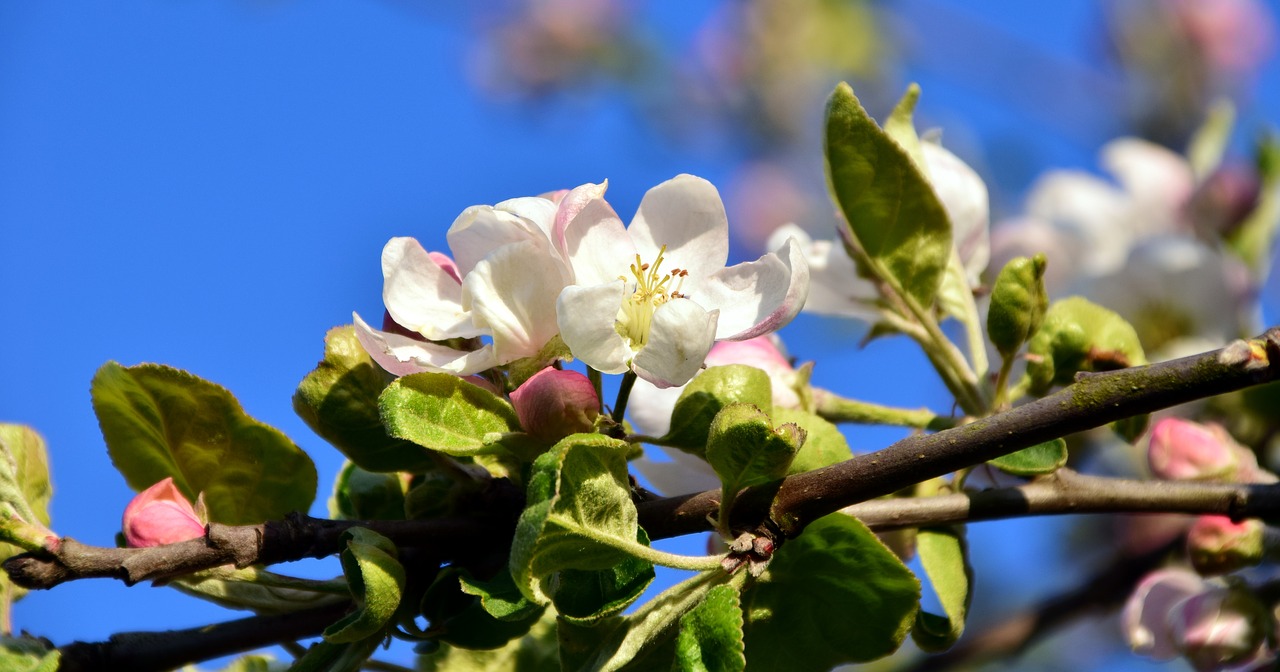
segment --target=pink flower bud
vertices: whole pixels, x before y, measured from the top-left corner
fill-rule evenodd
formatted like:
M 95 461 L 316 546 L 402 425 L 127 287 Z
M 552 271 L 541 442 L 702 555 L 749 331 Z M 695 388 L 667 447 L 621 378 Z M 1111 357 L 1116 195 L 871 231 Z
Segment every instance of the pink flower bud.
M 1260 520 L 1248 519 L 1237 523 L 1225 516 L 1199 516 L 1192 525 L 1187 536 L 1187 550 L 1193 567 L 1201 574 L 1206 576 L 1229 573 L 1245 567 L 1257 565 L 1262 561 L 1264 554 L 1265 525 Z
M 1266 608 L 1256 596 L 1243 587 L 1235 588 L 1211 587 L 1175 604 L 1169 614 L 1172 636 L 1179 651 L 1198 671 L 1218 670 L 1252 661 L 1265 655 L 1268 616 Z
M 1214 424 L 1205 425 L 1177 418 L 1170 417 L 1161 420 L 1152 428 L 1148 451 L 1148 460 L 1152 473 L 1159 478 L 1169 480 L 1227 480 L 1232 479 L 1240 465 L 1240 454 L 1237 450 L 1235 442 L 1222 427 Z
M 707 367 L 735 364 L 742 364 L 758 368 L 766 372 L 771 377 L 773 402 L 776 406 L 788 408 L 798 408 L 800 401 L 794 389 L 796 371 L 778 346 L 774 336 L 770 334 L 741 341 L 719 341 L 715 343 L 705 359 Z
M 198 505 L 199 511 L 182 495 L 170 476 L 137 494 L 124 510 L 122 526 L 128 546 L 137 548 L 168 544 L 204 536 L 206 526 L 202 499 Z
M 1169 660 L 1180 652 L 1173 638 L 1168 619 L 1172 606 L 1204 590 L 1207 586 L 1204 580 L 1194 573 L 1184 569 L 1162 569 L 1149 574 L 1137 585 L 1125 604 L 1122 620 L 1125 635 L 1134 652 L 1160 660 Z
M 592 431 L 599 410 L 599 399 L 590 380 L 580 373 L 548 367 L 532 376 L 510 395 L 522 428 L 529 434 L 538 439 L 552 443 L 573 433 Z

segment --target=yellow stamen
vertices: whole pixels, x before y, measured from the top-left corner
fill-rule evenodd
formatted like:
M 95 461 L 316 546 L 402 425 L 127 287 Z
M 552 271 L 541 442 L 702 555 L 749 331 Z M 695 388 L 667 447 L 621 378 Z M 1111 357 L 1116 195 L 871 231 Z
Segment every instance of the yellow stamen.
M 687 270 L 673 269 L 663 274 L 660 270 L 667 247 L 663 246 L 652 264 L 642 262 L 639 253 L 629 269 L 631 277 L 619 276 L 633 293 L 624 300 L 617 317 L 616 328 L 619 334 L 628 340 L 633 351 L 637 351 L 647 344 L 654 311 L 661 305 L 671 300 L 688 296 L 682 293 L 684 278 L 688 276 Z

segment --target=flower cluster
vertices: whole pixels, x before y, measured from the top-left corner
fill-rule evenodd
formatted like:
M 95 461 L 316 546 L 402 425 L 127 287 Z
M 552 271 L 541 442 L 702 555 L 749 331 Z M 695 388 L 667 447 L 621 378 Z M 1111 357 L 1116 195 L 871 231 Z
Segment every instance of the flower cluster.
M 808 266 L 794 241 L 754 261 L 728 267 L 728 219 L 716 188 L 701 178 L 683 174 L 648 191 L 630 225 L 625 226 L 604 197 L 607 183 L 582 185 L 570 191 L 469 208 L 456 219 L 447 234 L 451 255 L 427 252 L 414 238 L 393 238 L 383 250 L 384 298 L 389 321 L 380 331 L 354 315 L 359 338 L 376 361 L 395 375 L 432 371 L 468 375 L 520 361 L 544 364 L 559 358 L 576 358 L 603 374 L 630 371 L 659 387 L 679 386 L 694 377 L 715 340 L 745 340 L 774 331 L 790 321 L 804 303 L 808 289 Z

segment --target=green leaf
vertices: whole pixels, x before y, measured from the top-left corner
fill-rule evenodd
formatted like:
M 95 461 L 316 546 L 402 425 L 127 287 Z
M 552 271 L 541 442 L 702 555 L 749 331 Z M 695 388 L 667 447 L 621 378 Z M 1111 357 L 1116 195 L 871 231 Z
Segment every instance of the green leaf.
M 1048 308 L 1048 298 L 1043 279 L 1047 263 L 1044 254 L 1037 254 L 1034 258 L 1017 257 L 1007 262 L 998 275 L 993 285 L 987 321 L 987 333 L 992 344 L 1005 359 L 1011 359 L 1027 339 L 1038 331 Z
M 945 211 L 925 176 L 913 162 L 907 152 L 868 116 L 848 84 L 842 83 L 836 87 L 827 105 L 825 152 L 829 188 L 844 217 L 853 241 L 865 256 L 863 270 L 897 288 L 924 308 L 932 307 L 952 251 L 950 224 Z
M 0 560 L 28 550 L 34 550 L 42 547 L 47 536 L 51 535 L 48 508 L 52 494 L 47 455 L 43 438 L 33 429 L 24 425 L 0 423 L 0 539 L 10 539 L 16 544 L 0 543 Z M 0 572 L 0 607 L 5 608 L 26 594 L 26 590 L 12 583 L 7 574 Z
M 804 431 L 794 424 L 784 424 L 775 430 L 769 415 L 754 405 L 746 404 L 733 404 L 722 408 L 711 424 L 705 457 L 721 479 L 726 499 L 744 488 L 778 479 L 786 475 L 794 457 L 805 439 Z
M 789 469 L 788 474 L 797 474 L 838 463 L 852 458 L 852 453 L 845 437 L 838 427 L 821 417 L 799 409 L 776 408 L 772 415 L 775 422 L 796 425 L 805 433 L 806 437 Z
M 449 374 L 428 372 L 401 377 L 388 386 L 379 399 L 383 422 L 390 434 L 430 449 L 456 456 L 472 456 L 493 450 L 485 437 L 520 431 L 519 423 L 514 410 L 507 401 L 487 390 Z
M 973 573 L 968 561 L 967 546 L 961 528 L 957 527 L 920 529 L 917 535 L 917 550 L 923 567 L 943 608 L 945 617 L 919 611 L 911 637 L 921 649 L 930 652 L 939 652 L 950 648 L 963 633 L 968 609 L 971 603 Z
M 518 522 L 510 558 L 510 570 L 521 593 L 536 604 L 555 603 L 558 610 L 569 606 L 577 619 L 605 615 L 626 606 L 618 598 L 628 602 L 638 596 L 634 580 L 618 586 L 618 567 L 649 548 L 638 540 L 640 533 L 636 509 L 631 499 L 626 460 L 629 444 L 597 434 L 576 434 L 564 439 L 534 462 L 528 488 L 527 505 Z M 595 605 L 583 604 L 580 584 L 594 581 L 605 587 Z M 645 583 L 653 577 L 651 567 L 644 573 Z M 570 575 L 572 582 L 563 575 L 572 569 L 578 572 Z M 561 591 L 565 591 L 563 599 L 557 599 Z
M 406 476 L 396 473 L 376 473 L 365 470 L 348 461 L 340 471 L 334 485 L 334 492 L 329 501 L 330 516 L 337 519 L 360 520 L 401 520 L 405 518 Z
M 870 661 L 890 654 L 900 646 L 914 622 L 920 596 L 920 582 L 860 521 L 842 514 L 832 514 L 810 524 L 799 537 L 780 546 L 761 579 L 743 593 L 742 602 L 746 619 L 744 632 L 748 670 L 826 671 L 839 664 Z
M 1030 383 L 1029 390 L 1034 395 L 1045 395 L 1054 384 L 1069 385 L 1077 372 L 1113 370 L 1147 363 L 1139 338 L 1131 325 L 1115 312 L 1077 296 L 1055 301 L 1047 311 L 1040 327 L 1028 344 L 1027 375 Z
M 504 567 L 495 575 L 486 580 L 475 579 L 465 572 L 459 575 L 460 590 L 466 594 L 478 597 L 482 608 L 488 613 L 499 620 L 517 620 L 526 618 L 531 613 L 542 613 L 542 607 L 527 599 L 519 590 L 508 568 Z
M 323 633 L 325 641 L 333 644 L 354 643 L 374 637 L 379 637 L 399 606 L 406 580 L 404 568 L 398 563 L 395 545 L 385 537 L 365 528 L 354 527 L 343 533 L 347 548 L 341 552 L 341 562 L 356 605 L 356 610 L 329 626 Z
M 306 511 L 316 496 L 317 472 L 310 458 L 279 431 L 248 416 L 228 390 L 181 370 L 154 364 L 125 367 L 110 361 L 98 370 L 91 385 L 93 405 L 112 460 L 132 488 L 140 491 L 169 476 L 191 502 L 202 492 L 212 521 L 233 525 L 252 524 L 279 518 L 292 511 Z
M 237 568 L 226 566 L 201 571 L 175 579 L 167 585 L 187 594 L 230 609 L 247 609 L 259 614 L 280 614 L 348 601 L 347 584 L 341 578 L 330 581 L 321 581 L 288 577 L 272 573 L 258 567 Z
M 1068 455 L 1066 442 L 1059 438 L 1042 443 L 990 460 L 989 464 L 1007 473 L 1019 476 L 1033 476 L 1051 473 L 1065 465 Z
M 18 637 L 0 636 L 0 669 L 9 672 L 56 672 L 60 664 L 60 650 L 51 649 L 47 643 L 33 637 Z
M 711 423 L 719 411 L 726 406 L 736 403 L 753 404 L 769 413 L 772 409 L 772 390 L 770 378 L 763 370 L 746 365 L 735 364 L 710 368 L 697 375 L 684 389 L 674 407 L 669 432 L 658 441 L 662 444 L 678 448 L 699 456 L 704 456 Z
M 1270 262 L 1272 249 L 1277 227 L 1280 223 L 1280 137 L 1273 132 L 1267 134 L 1261 141 L 1256 151 L 1260 180 L 1259 195 L 1256 205 L 1227 241 L 1228 248 L 1243 260 L 1257 278 L 1266 278 Z
M 914 125 L 913 114 L 921 93 L 919 84 L 911 83 L 884 123 L 884 132 L 902 147 L 922 174 L 928 177 L 926 164 L 917 131 Z
M 1209 109 L 1207 118 L 1193 134 L 1188 144 L 1187 158 L 1197 182 L 1201 182 L 1217 169 L 1221 163 L 1230 139 L 1235 120 L 1235 106 L 1229 99 L 1223 98 L 1213 102 Z
M 521 672 L 560 672 L 561 668 L 557 642 L 557 632 L 554 610 L 546 610 L 541 619 L 536 622 L 525 635 L 493 650 L 470 650 L 444 645 L 434 652 L 419 657 L 417 667 L 420 672 L 491 672 L 497 670 L 517 670 Z
M 295 412 L 319 435 L 364 469 L 377 472 L 402 471 L 417 471 L 430 465 L 430 458 L 422 448 L 408 441 L 389 436 L 383 425 L 378 404 L 379 395 L 394 378 L 373 361 L 359 342 L 351 325 L 333 328 L 326 334 L 324 359 L 300 383 L 292 399 Z
M 277 672 L 288 669 L 286 664 L 276 661 L 270 656 L 258 654 L 250 654 L 234 660 L 226 667 L 218 672 Z
M 430 624 L 423 636 L 438 642 L 465 649 L 496 649 L 504 646 L 513 639 L 524 636 L 541 617 L 545 608 L 524 600 L 511 604 L 511 594 L 486 600 L 469 592 L 464 570 L 454 567 L 444 567 L 424 596 L 420 611 Z M 499 590 L 508 590 L 517 598 L 521 597 L 508 573 L 505 572 L 505 586 L 497 586 Z M 493 606 L 499 606 L 507 617 L 499 619 L 487 609 Z
M 702 603 L 680 618 L 680 631 L 676 637 L 674 669 L 683 672 L 740 672 L 745 669 L 746 662 L 743 641 L 743 618 L 738 591 L 729 585 L 719 585 L 710 589 Z
M 302 657 L 298 659 L 288 668 L 288 672 L 355 672 L 361 670 L 370 657 L 382 643 L 384 637 L 381 634 L 358 641 L 341 643 L 334 643 L 322 640 L 312 645 Z
M 576 621 L 588 622 L 623 611 L 640 597 L 653 581 L 656 575 L 652 564 L 638 557 L 628 555 L 611 567 L 603 571 L 568 569 L 559 571 L 559 586 L 552 602 L 561 618 Z M 650 541 L 643 529 L 638 529 L 636 541 L 639 545 L 648 546 Z

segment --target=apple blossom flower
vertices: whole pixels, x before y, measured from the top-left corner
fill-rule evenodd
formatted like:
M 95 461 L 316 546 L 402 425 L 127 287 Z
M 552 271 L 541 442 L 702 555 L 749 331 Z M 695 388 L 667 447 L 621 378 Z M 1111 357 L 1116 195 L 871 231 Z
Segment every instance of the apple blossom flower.
M 383 250 L 384 300 L 388 314 L 401 329 L 373 329 L 357 315 L 353 316 L 359 338 L 374 360 L 396 376 L 425 371 L 446 372 L 464 376 L 538 354 L 556 334 L 555 299 L 567 282 L 568 268 L 551 243 L 550 232 L 558 204 L 550 198 L 532 197 L 508 200 L 493 206 L 474 206 L 464 211 L 454 222 L 447 234 L 452 256 L 426 251 L 418 241 L 407 237 L 392 238 Z M 455 339 L 474 339 L 487 336 L 490 342 L 468 349 L 443 342 Z
M 930 183 L 943 206 L 951 223 L 952 244 L 958 255 L 969 287 L 977 287 L 990 259 L 988 192 L 984 182 L 967 164 L 937 143 L 925 141 L 921 146 Z M 810 293 L 804 308 L 806 312 L 856 318 L 871 322 L 880 319 L 874 303 L 880 297 L 874 285 L 858 275 L 856 266 L 839 241 L 812 238 L 797 226 L 790 224 L 779 228 L 770 239 L 770 246 L 775 246 L 785 239 L 794 237 L 808 262 L 811 276 Z
M 174 484 L 172 477 L 168 477 L 137 494 L 127 506 L 123 515 L 122 526 L 128 547 L 147 547 L 173 543 L 204 536 L 207 520 L 202 497 L 194 507 Z
M 1150 573 L 1140 581 L 1126 602 L 1122 614 L 1122 626 L 1131 648 L 1136 653 L 1160 660 L 1172 659 L 1179 654 L 1168 619 L 1174 605 L 1206 589 L 1210 585 L 1194 572 L 1179 568 L 1167 568 Z
M 571 434 L 591 431 L 599 411 L 600 402 L 593 385 L 587 377 L 578 372 L 547 367 L 532 376 L 510 395 L 522 429 L 536 438 L 551 443 Z
M 1206 671 L 1232 668 L 1244 664 L 1257 664 L 1273 657 L 1267 646 L 1267 634 L 1274 626 L 1265 606 L 1244 586 L 1225 586 L 1202 579 L 1194 573 L 1182 568 L 1165 568 L 1151 573 L 1140 582 L 1125 604 L 1122 616 L 1123 628 L 1131 647 L 1136 653 L 1160 660 L 1168 660 L 1178 656 L 1185 656 L 1195 669 Z
M 572 270 L 573 280 L 559 295 L 556 312 L 561 337 L 575 358 L 604 373 L 631 371 L 660 388 L 684 384 L 698 371 L 715 340 L 743 340 L 773 332 L 790 321 L 804 304 L 809 282 L 808 266 L 793 240 L 785 242 L 780 249 L 757 260 L 728 267 L 728 221 L 716 187 L 701 178 L 682 174 L 649 190 L 632 222 L 626 229 L 602 196 L 608 184 L 581 186 L 564 197 L 556 216 L 554 238 Z

